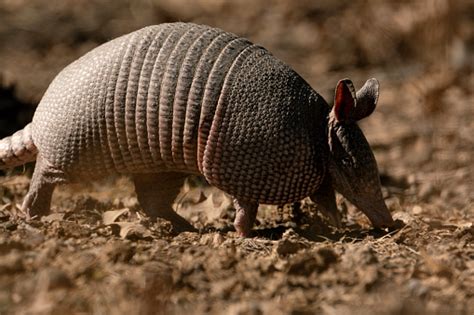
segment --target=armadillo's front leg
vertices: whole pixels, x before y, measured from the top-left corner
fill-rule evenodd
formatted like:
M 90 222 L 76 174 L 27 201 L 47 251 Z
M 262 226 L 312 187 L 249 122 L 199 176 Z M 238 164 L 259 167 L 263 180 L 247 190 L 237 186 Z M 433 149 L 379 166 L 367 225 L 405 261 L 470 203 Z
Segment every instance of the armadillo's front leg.
M 57 184 L 67 182 L 63 172 L 55 169 L 45 160 L 39 155 L 37 159 L 33 175 L 30 184 L 29 190 L 22 205 L 22 210 L 26 213 L 28 218 L 40 217 L 46 215 L 50 212 L 51 200 L 54 189 Z
M 236 230 L 241 236 L 245 237 L 249 237 L 256 218 L 258 207 L 258 203 L 238 200 L 237 198 L 233 198 L 233 203 L 236 210 L 236 216 L 234 222 L 234 226 Z
M 168 173 L 150 174 L 137 174 L 133 176 L 136 191 L 138 200 L 145 213 L 154 219 L 161 218 L 171 222 L 176 232 L 193 231 L 197 230 L 192 225 L 172 209 L 172 205 L 183 184 L 184 180 L 187 176 L 186 174 L 173 172 L 166 172 Z
M 337 227 L 341 227 L 341 214 L 337 208 L 335 192 L 332 183 L 329 173 L 327 173 L 324 178 L 323 181 L 317 191 L 310 196 L 312 201 L 319 205 L 320 210 L 330 221 L 333 225 Z

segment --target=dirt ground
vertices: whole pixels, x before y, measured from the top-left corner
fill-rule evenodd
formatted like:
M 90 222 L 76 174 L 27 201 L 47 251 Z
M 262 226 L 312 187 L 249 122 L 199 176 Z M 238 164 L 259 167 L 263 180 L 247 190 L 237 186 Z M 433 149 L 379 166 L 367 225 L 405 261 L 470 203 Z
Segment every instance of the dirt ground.
M 254 0 L 78 1 L 0 0 L 0 136 L 5 136 L 29 122 L 35 107 L 54 75 L 69 62 L 103 42 L 146 25 L 172 21 L 191 21 L 213 25 L 243 35 L 264 46 L 292 66 L 330 102 L 337 80 L 349 76 L 359 88 L 369 77 L 377 77 L 381 84 L 381 95 L 376 113 L 360 123 L 377 157 L 387 205 L 395 218 L 405 225 L 393 232 L 372 230 L 365 216 L 338 195 L 338 205 L 344 216 L 344 227 L 337 229 L 330 226 L 309 200 L 281 208 L 261 205 L 254 237 L 245 239 L 238 237 L 232 227 L 234 212 L 227 197 L 221 192 L 203 184 L 200 178 L 189 178 L 174 207 L 202 232 L 176 235 L 166 221 L 150 222 L 138 206 L 130 181 L 126 178 L 111 178 L 100 182 L 60 187 L 53 198 L 53 214 L 36 221 L 26 221 L 18 207 L 28 188 L 31 166 L 0 174 L 0 314 L 349 314 L 474 314 L 474 4 L 470 0 L 364 1 L 258 1 Z

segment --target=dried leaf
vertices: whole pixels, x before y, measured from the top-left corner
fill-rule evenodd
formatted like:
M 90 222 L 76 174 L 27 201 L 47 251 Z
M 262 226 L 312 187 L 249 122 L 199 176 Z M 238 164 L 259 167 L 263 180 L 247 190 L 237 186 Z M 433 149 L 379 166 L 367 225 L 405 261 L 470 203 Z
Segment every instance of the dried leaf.
M 152 238 L 152 236 L 151 232 L 142 225 L 136 222 L 116 222 L 112 224 L 117 224 L 120 228 L 120 232 L 119 234 L 122 239 L 148 239 Z
M 118 210 L 106 211 L 103 215 L 103 223 L 106 225 L 110 225 L 114 223 L 121 215 L 129 211 L 128 207 L 123 209 Z

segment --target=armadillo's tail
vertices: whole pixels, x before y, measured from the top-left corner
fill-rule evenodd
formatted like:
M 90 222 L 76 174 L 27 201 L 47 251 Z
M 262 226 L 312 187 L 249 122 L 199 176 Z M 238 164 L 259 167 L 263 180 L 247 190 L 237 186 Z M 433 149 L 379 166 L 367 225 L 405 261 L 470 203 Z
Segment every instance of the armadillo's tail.
M 31 122 L 23 129 L 18 131 L 11 136 L 0 140 L 0 170 L 7 169 L 22 165 L 28 162 L 34 161 L 38 152 L 37 148 L 33 141 L 31 131 Z

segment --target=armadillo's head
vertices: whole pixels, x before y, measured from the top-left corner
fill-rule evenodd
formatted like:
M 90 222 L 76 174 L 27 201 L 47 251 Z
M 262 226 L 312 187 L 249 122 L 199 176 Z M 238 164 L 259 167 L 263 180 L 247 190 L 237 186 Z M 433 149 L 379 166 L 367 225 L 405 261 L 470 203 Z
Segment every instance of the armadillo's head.
M 356 93 L 351 80 L 345 79 L 339 82 L 336 89 L 334 105 L 329 118 L 328 140 L 331 153 L 331 160 L 329 168 L 329 172 L 334 189 L 339 192 L 367 216 L 375 227 L 387 227 L 392 226 L 394 222 L 383 200 L 378 170 L 375 158 L 369 145 L 361 130 L 357 125 L 357 121 L 369 116 L 375 109 L 378 97 L 379 85 L 377 79 L 371 79 Z

